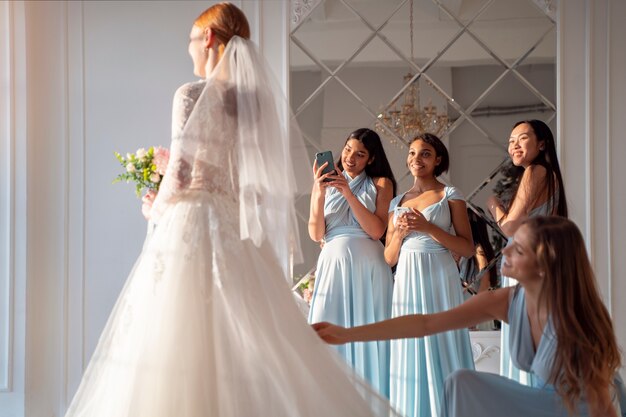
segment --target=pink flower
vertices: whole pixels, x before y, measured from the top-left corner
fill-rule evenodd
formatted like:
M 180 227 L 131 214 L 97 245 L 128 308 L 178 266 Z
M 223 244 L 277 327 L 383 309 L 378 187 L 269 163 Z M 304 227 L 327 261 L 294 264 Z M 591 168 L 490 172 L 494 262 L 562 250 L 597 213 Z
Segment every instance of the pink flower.
M 156 147 L 154 150 L 153 162 L 156 166 L 156 171 L 162 176 L 165 174 L 169 159 L 170 154 L 169 149 L 161 147 Z
M 159 175 L 159 174 L 155 172 L 151 174 L 149 178 L 152 183 L 157 184 L 159 183 L 161 179 L 161 175 Z
M 302 296 L 305 302 L 310 305 L 312 300 L 313 291 L 307 288 L 302 291 Z

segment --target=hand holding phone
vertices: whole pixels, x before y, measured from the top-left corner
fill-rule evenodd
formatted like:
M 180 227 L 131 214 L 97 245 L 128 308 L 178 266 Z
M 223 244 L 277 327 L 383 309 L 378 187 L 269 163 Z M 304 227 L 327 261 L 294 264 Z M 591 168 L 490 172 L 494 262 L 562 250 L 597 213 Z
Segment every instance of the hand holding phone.
M 394 208 L 394 213 L 396 217 L 396 218 L 401 216 L 403 214 L 408 213 L 412 211 L 411 208 L 407 207 L 398 206 Z
M 321 167 L 325 162 L 329 164 L 322 170 L 321 175 L 335 172 L 335 167 L 333 159 L 332 151 L 324 151 L 316 153 L 315 158 L 317 168 Z M 333 180 L 326 178 L 322 181 L 329 182 Z

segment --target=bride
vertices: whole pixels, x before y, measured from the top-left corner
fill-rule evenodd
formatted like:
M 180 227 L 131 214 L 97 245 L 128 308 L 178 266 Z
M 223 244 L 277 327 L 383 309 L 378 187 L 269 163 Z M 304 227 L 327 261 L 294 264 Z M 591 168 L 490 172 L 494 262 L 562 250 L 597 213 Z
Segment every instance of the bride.
M 175 92 L 170 162 L 160 190 L 148 214 L 158 226 L 147 240 L 114 308 L 66 416 L 112 417 L 289 416 L 359 416 L 390 415 L 389 405 L 353 375 L 311 330 L 292 298 L 285 276 L 295 222 L 293 196 L 295 187 L 287 132 L 276 99 L 282 93 L 267 75 L 267 66 L 250 40 L 250 31 L 244 14 L 230 3 L 221 3 L 207 9 L 195 21 L 190 34 L 189 51 L 194 63 L 194 72 L 204 80 L 183 85 Z

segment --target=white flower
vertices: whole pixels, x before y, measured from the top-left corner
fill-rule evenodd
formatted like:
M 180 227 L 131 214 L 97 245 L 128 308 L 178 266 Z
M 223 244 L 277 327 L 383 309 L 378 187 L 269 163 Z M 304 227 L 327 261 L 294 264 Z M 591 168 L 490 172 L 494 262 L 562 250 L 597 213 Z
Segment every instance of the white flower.
M 147 152 L 144 148 L 139 148 L 136 152 L 136 156 L 139 160 L 140 159 L 146 156 Z
M 128 153 L 126 155 L 126 159 L 129 160 L 132 158 L 132 154 Z
M 161 178 L 161 176 L 157 173 L 155 172 L 151 174 L 149 178 L 151 182 L 156 184 L 160 182 Z
M 135 164 L 129 163 L 126 166 L 126 168 L 127 172 L 132 173 L 133 173 L 137 170 L 136 169 L 134 165 Z

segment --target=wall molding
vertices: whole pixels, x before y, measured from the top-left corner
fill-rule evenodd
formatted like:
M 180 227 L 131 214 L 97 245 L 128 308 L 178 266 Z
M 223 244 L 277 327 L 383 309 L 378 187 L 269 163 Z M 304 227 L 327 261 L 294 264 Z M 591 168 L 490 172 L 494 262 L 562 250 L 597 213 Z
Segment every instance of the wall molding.
M 26 83 L 26 54 L 25 39 L 26 23 L 24 5 L 23 1 L 0 2 L 0 81 L 3 87 L 3 94 L 0 98 L 0 408 L 2 416 L 24 416 L 26 345 L 25 309 L 26 305 L 26 234 L 27 230 L 26 215 L 26 172 L 27 168 L 26 119 L 26 105 L 27 99 L 24 94 Z
M 85 116 L 84 7 L 83 2 L 66 2 L 66 88 L 66 151 L 67 163 L 65 183 L 65 240 L 66 250 L 63 311 L 64 329 L 64 365 L 63 408 L 67 407 L 79 384 L 86 365 L 85 314 L 84 298 L 85 276 L 85 164 L 86 155 L 85 150 Z
M 14 238 L 15 234 L 14 221 L 15 173 L 15 155 L 14 108 L 13 97 L 15 93 L 12 46 L 13 36 L 13 19 L 12 14 L 13 6 L 11 2 L 0 2 L 0 9 L 0 55 L 2 64 L 0 68 L 0 82 L 8 87 L 7 94 L 0 95 L 0 125 L 2 129 L 0 133 L 0 189 L 2 193 L 0 197 L 0 308 L 0 392 L 12 392 L 13 353 L 13 346 L 14 292 Z
M 557 66 L 558 126 L 557 133 L 561 166 L 567 190 L 570 216 L 581 229 L 604 302 L 613 319 L 618 342 L 622 348 L 626 347 L 625 304 L 620 299 L 626 292 L 626 258 L 618 256 L 626 247 L 626 219 L 618 214 L 626 204 L 626 194 L 619 179 L 626 175 L 626 167 L 622 162 L 626 146 L 621 138 L 626 125 L 623 115 L 626 105 L 626 81 L 622 75 L 626 69 L 626 53 L 618 46 L 626 34 L 626 29 L 620 20 L 626 15 L 626 4 L 620 0 L 600 0 L 593 2 L 581 0 L 567 0 L 559 3 L 557 18 Z
M 605 122 L 607 127 L 606 132 L 608 140 L 606 144 L 607 163 L 602 175 L 607 179 L 606 184 L 609 196 L 606 209 L 608 225 L 606 234 L 608 259 L 606 263 L 609 277 L 608 296 L 617 337 L 622 349 L 626 349 L 626 304 L 622 299 L 626 293 L 626 259 L 623 255 L 626 250 L 626 217 L 622 213 L 626 204 L 626 191 L 622 179 L 626 174 L 626 166 L 623 162 L 623 158 L 626 153 L 626 143 L 623 139 L 623 135 L 626 130 L 626 120 L 623 115 L 626 110 L 626 80 L 623 75 L 626 71 L 626 52 L 621 45 L 626 37 L 626 27 L 623 23 L 623 19 L 626 14 L 626 2 L 619 0 L 603 1 L 606 8 L 606 20 L 600 23 L 607 33 L 606 46 L 606 58 L 607 66 L 604 70 L 606 78 L 607 92 L 606 102 L 607 108 Z M 626 378 L 626 369 L 622 367 L 622 376 Z

